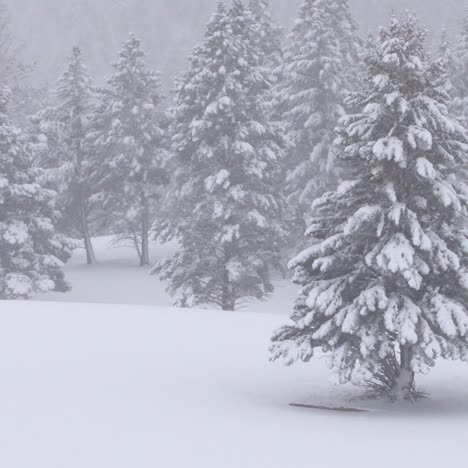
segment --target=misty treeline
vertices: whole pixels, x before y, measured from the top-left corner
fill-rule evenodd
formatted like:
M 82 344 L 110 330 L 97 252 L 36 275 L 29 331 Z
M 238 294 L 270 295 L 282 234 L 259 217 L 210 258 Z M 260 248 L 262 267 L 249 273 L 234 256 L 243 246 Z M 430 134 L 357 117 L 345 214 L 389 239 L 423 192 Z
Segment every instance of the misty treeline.
M 428 47 L 428 33 L 410 12 L 393 16 L 377 35 L 362 39 L 346 0 L 303 0 L 289 34 L 273 23 L 267 0 L 218 2 L 201 44 L 194 49 L 185 72 L 175 82 L 173 96 L 162 96 L 158 73 L 147 67 L 143 45 L 134 34 L 124 42 L 104 87 L 96 87 L 85 66 L 86 51 L 74 46 L 53 94 L 21 86 L 21 76 L 35 71 L 17 62 L 6 20 L 2 23 L 0 57 L 3 63 L 1 106 L 0 214 L 1 298 L 29 298 L 40 292 L 70 288 L 60 269 L 76 246 L 84 247 L 89 265 L 97 262 L 92 237 L 112 233 L 115 244 L 131 242 L 142 266 L 149 265 L 151 241 L 177 240 L 177 253 L 153 266 L 152 273 L 165 281 L 178 306 L 189 307 L 214 305 L 224 310 L 236 310 L 249 301 L 266 299 L 273 290 L 273 276 L 288 274 L 287 262 L 300 289 L 290 323 L 273 335 L 272 358 L 309 361 L 317 350 L 325 351 L 340 379 L 365 385 L 371 393 L 396 399 L 422 396 L 415 384 L 415 374 L 428 372 L 438 358 L 468 360 L 468 252 L 466 163 L 468 112 L 468 15 L 461 23 L 455 42 L 442 32 L 437 50 Z

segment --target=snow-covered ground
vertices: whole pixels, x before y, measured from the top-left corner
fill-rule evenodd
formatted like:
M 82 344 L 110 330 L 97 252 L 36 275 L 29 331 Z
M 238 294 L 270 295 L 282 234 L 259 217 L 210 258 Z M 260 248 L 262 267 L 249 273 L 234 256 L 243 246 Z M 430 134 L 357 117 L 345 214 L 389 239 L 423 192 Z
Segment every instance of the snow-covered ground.
M 353 390 L 336 386 L 322 359 L 290 368 L 268 362 L 269 339 L 273 330 L 285 321 L 294 290 L 283 283 L 269 302 L 235 313 L 207 310 L 183 310 L 166 307 L 171 302 L 160 283 L 138 267 L 125 250 L 107 250 L 101 239 L 97 248 L 102 264 L 92 268 L 81 266 L 79 255 L 66 269 L 75 287 L 74 292 L 64 295 L 49 295 L 46 302 L 3 302 L 0 315 L 0 466 L 7 468 L 311 468 L 414 468 L 467 467 L 465 441 L 468 428 L 468 366 L 456 363 L 441 363 L 429 377 L 421 380 L 424 389 L 432 393 L 432 399 L 415 405 L 384 405 L 369 413 L 341 413 L 291 408 L 289 402 L 341 404 Z M 158 249 L 158 256 L 171 247 Z

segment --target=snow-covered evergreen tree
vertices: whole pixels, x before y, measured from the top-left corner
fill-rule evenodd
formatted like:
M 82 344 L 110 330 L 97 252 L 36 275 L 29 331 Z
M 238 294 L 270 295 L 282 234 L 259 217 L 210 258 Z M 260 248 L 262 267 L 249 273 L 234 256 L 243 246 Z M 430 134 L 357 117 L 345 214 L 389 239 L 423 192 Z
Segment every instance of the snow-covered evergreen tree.
M 334 129 L 338 120 L 343 114 L 343 99 L 355 83 L 358 60 L 359 42 L 356 36 L 356 27 L 350 16 L 348 0 L 304 0 L 299 10 L 298 16 L 285 49 L 281 78 L 277 88 L 277 97 L 280 119 L 286 122 L 289 136 L 290 148 L 288 156 L 285 160 L 285 191 L 290 209 L 290 224 L 298 227 L 299 237 L 303 234 L 312 201 L 329 186 L 333 177 L 333 159 L 330 149 L 332 144 Z
M 465 126 L 468 124 L 468 12 L 463 19 L 461 29 L 453 49 L 452 58 L 451 62 L 452 66 L 450 71 L 451 75 L 451 79 L 453 86 L 453 104 L 460 118 L 462 119 Z
M 263 66 L 263 54 L 252 32 L 255 27 L 255 21 L 249 9 L 240 0 L 234 0 L 231 8 L 227 10 L 222 1 L 218 2 L 217 10 L 208 26 L 203 45 L 194 50 L 189 69 L 179 84 L 174 111 L 173 142 L 176 167 L 175 181 L 176 191 L 172 206 L 177 215 L 175 221 L 180 247 L 176 256 L 160 263 L 154 271 L 169 282 L 169 291 L 174 294 L 178 305 L 189 307 L 204 304 L 216 305 L 225 310 L 233 310 L 250 298 L 263 299 L 273 290 L 270 268 L 278 263 L 282 237 L 279 220 L 281 215 L 282 202 L 277 193 L 279 171 L 282 154 L 279 144 L 281 140 L 275 127 L 268 120 L 271 91 L 269 76 Z
M 59 207 L 62 214 L 62 225 L 65 231 L 74 237 L 82 240 L 85 249 L 88 264 L 94 264 L 96 260 L 91 238 L 90 221 L 94 208 L 91 199 L 93 192 L 91 177 L 93 155 L 86 148 L 86 137 L 88 129 L 88 123 L 93 97 L 93 90 L 91 80 L 84 64 L 80 48 L 75 46 L 72 51 L 67 68 L 59 80 L 56 93 L 57 105 L 46 109 L 37 114 L 33 120 L 36 124 L 39 132 L 47 138 L 40 164 L 47 169 L 48 180 L 59 193 Z
M 97 199 L 107 212 L 111 212 L 113 217 L 113 228 L 123 234 L 116 240 L 130 238 L 134 243 L 142 266 L 149 264 L 149 236 L 150 228 L 156 214 L 158 201 L 168 177 L 165 167 L 166 152 L 165 147 L 165 133 L 166 117 L 159 108 L 162 99 L 158 75 L 147 67 L 140 40 L 132 34 L 125 43 L 119 55 L 119 60 L 114 66 L 114 73 L 108 81 L 109 89 L 102 90 L 93 118 L 90 139 L 91 145 L 99 156 L 95 175 L 98 192 Z
M 452 57 L 452 52 L 448 33 L 447 29 L 444 27 L 441 32 L 440 34 L 440 38 L 437 51 L 440 58 L 445 58 L 447 59 Z
M 10 89 L 11 95 L 8 106 L 8 112 L 9 118 L 14 125 L 25 130 L 30 126 L 30 117 L 42 109 L 47 105 L 50 94 L 47 83 L 38 80 L 35 73 L 37 68 L 35 63 L 27 63 L 23 61 L 24 45 L 15 37 L 11 22 L 9 7 L 11 6 L 11 2 L 0 0 L 0 83 Z
M 264 58 L 264 65 L 273 72 L 279 67 L 282 61 L 282 31 L 280 27 L 276 25 L 271 16 L 269 0 L 249 0 L 249 7 L 254 17 L 256 25 L 256 33 L 258 36 L 259 46 L 263 52 Z
M 466 122 L 463 117 L 463 110 L 461 105 L 460 107 L 460 101 L 457 97 L 458 93 L 453 83 L 458 73 L 458 66 L 453 51 L 453 44 L 451 43 L 447 29 L 443 28 L 441 32 L 438 47 L 434 54 L 436 58 L 444 62 L 447 76 L 446 90 L 451 99 L 448 105 L 449 111 L 450 114 L 461 118 L 462 125 L 466 126 Z
M 58 291 L 65 291 L 69 289 L 61 268 L 71 255 L 72 244 L 64 238 L 56 233 L 55 228 L 58 213 L 54 208 L 56 192 L 45 189 L 40 183 L 41 171 L 34 166 L 32 156 L 21 141 L 20 131 L 11 125 L 6 114 L 10 91 L 3 87 L 0 91 L 0 260 L 0 299 L 30 298 L 37 294 L 53 290 Z
M 342 381 L 364 381 L 377 392 L 395 399 L 413 397 L 415 393 L 415 374 L 428 372 L 438 358 L 468 360 L 468 189 L 466 175 L 468 145 L 466 131 L 446 110 L 450 100 L 447 94 L 445 62 L 429 63 L 425 53 L 425 33 L 410 14 L 399 20 L 394 18 L 388 28 L 384 29 L 366 60 L 368 75 L 366 91 L 350 99 L 359 112 L 342 118 L 343 128 L 336 143 L 339 156 L 354 179 L 341 183 L 336 191 L 327 193 L 314 203 L 315 213 L 307 234 L 313 239 L 311 246 L 290 262 L 296 270 L 295 281 L 302 286 L 290 324 L 274 335 L 273 358 L 309 361 L 318 347 L 330 354 L 330 363 L 337 370 Z
M 0 73 L 0 82 L 5 83 L 9 86 L 16 88 L 25 77 L 32 68 L 21 63 L 19 56 L 20 54 L 20 47 L 13 37 L 11 31 L 11 23 L 9 10 L 4 0 L 0 0 L 0 62 L 1 66 Z

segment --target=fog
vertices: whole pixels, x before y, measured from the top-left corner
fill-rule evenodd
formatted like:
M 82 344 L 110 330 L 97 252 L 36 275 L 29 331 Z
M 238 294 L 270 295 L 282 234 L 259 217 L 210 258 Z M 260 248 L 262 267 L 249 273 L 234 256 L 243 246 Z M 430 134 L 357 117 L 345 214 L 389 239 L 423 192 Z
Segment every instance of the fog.
M 106 75 L 117 51 L 128 32 L 135 32 L 143 39 L 152 65 L 161 71 L 165 84 L 169 85 L 174 75 L 180 72 L 192 48 L 200 39 L 203 29 L 217 0 L 5 0 L 10 10 L 14 36 L 23 46 L 24 60 L 36 63 L 36 78 L 38 82 L 54 81 L 63 68 L 65 59 L 74 43 L 81 45 L 93 75 L 99 79 Z M 430 29 L 438 34 L 443 27 L 455 31 L 457 21 L 463 13 L 466 2 L 462 0 L 351 0 L 354 14 L 364 34 L 385 22 L 392 10 L 410 9 L 417 12 Z M 285 28 L 289 27 L 297 8 L 299 0 L 270 0 L 275 16 Z
M 465 443 L 468 409 L 468 9 L 468 0 L 269 0 L 275 24 L 262 0 L 147 0 L 0 0 L 0 436 L 1 468 L 359 468 L 468 467 Z

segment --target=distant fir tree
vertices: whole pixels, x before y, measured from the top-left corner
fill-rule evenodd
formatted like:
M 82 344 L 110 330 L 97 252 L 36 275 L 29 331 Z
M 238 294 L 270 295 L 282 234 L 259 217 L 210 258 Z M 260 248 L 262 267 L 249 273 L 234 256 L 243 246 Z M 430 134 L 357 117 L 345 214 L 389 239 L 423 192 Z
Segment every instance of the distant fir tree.
M 10 95 L 10 91 L 3 87 L 0 91 L 0 268 L 0 299 L 31 298 L 37 294 L 52 291 L 67 291 L 69 287 L 61 268 L 71 255 L 72 243 L 56 233 L 55 228 L 59 213 L 54 208 L 56 192 L 46 189 L 40 184 L 41 170 L 34 166 L 33 158 L 21 140 L 21 132 L 11 124 L 7 116 L 7 106 Z
M 453 44 L 451 43 L 447 29 L 443 27 L 440 37 L 438 47 L 434 54 L 436 58 L 444 62 L 444 66 L 447 74 L 446 89 L 447 92 L 450 97 L 450 102 L 448 105 L 449 113 L 456 117 L 458 116 L 464 126 L 466 126 L 466 122 L 463 116 L 463 110 L 460 105 L 460 101 L 457 96 L 458 92 L 453 83 L 459 72 L 457 62 L 454 55 Z
M 0 71 L 0 82 L 6 83 L 10 86 L 15 87 L 27 75 L 30 68 L 21 63 L 19 59 L 19 47 L 14 40 L 11 34 L 10 14 L 4 0 L 0 0 L 0 62 L 1 66 Z
M 272 292 L 271 267 L 279 264 L 283 234 L 280 225 L 282 201 L 277 191 L 282 152 L 280 147 L 281 139 L 275 127 L 268 120 L 271 91 L 269 76 L 262 63 L 262 53 L 254 36 L 255 21 L 249 9 L 239 0 L 234 0 L 231 8 L 227 11 L 222 1 L 218 2 L 217 10 L 207 28 L 203 45 L 194 51 L 189 68 L 179 86 L 174 109 L 173 146 L 176 168 L 174 182 L 176 191 L 172 205 L 176 214 L 175 222 L 180 248 L 175 256 L 160 263 L 154 270 L 164 280 L 169 280 L 169 291 L 176 296 L 177 305 L 187 307 L 207 304 L 216 305 L 225 310 L 234 310 L 250 299 L 262 299 Z
M 461 30 L 454 45 L 450 63 L 451 63 L 451 79 L 453 86 L 453 104 L 459 116 L 463 121 L 464 125 L 468 126 L 468 12 L 462 20 Z
M 86 147 L 86 139 L 88 130 L 90 113 L 94 95 L 93 86 L 83 59 L 80 47 L 74 46 L 66 70 L 59 79 L 56 94 L 56 106 L 47 108 L 34 116 L 33 120 L 38 132 L 46 137 L 46 141 L 42 153 L 39 157 L 41 166 L 47 169 L 47 180 L 59 194 L 59 208 L 62 214 L 61 225 L 64 231 L 73 237 L 82 240 L 86 252 L 87 264 L 97 263 L 92 243 L 92 236 L 93 216 L 97 215 L 92 199 L 94 187 L 91 179 L 93 166 L 93 156 Z
M 332 144 L 334 137 L 334 130 L 338 120 L 344 113 L 343 102 L 346 95 L 356 84 L 356 77 L 358 68 L 360 43 L 356 36 L 357 27 L 351 18 L 347 0 L 304 0 L 299 10 L 297 19 L 285 47 L 284 60 L 277 89 L 277 103 L 279 119 L 284 121 L 289 135 L 289 150 L 285 162 L 285 181 L 284 188 L 290 210 L 289 223 L 293 228 L 293 243 L 303 235 L 312 201 L 334 182 Z
M 11 90 L 11 96 L 9 104 L 9 118 L 17 125 L 25 126 L 29 123 L 28 118 L 40 109 L 41 105 L 45 102 L 47 96 L 44 92 L 46 86 L 28 83 L 28 79 L 35 68 L 33 64 L 26 64 L 21 61 L 21 45 L 16 41 L 11 32 L 11 23 L 9 11 L 7 5 L 4 0 L 0 0 L 0 82 Z
M 256 33 L 258 34 L 259 46 L 263 53 L 264 59 L 264 64 L 272 73 L 281 65 L 282 59 L 282 45 L 283 31 L 274 21 L 271 16 L 269 0 L 249 0 L 249 7 L 254 17 L 256 28 Z
M 452 58 L 452 50 L 448 33 L 447 29 L 444 27 L 441 32 L 440 34 L 440 38 L 437 52 L 439 57 L 443 59 L 447 59 Z
M 119 60 L 114 66 L 114 73 L 108 81 L 109 89 L 101 90 L 99 100 L 94 113 L 89 141 L 98 159 L 95 175 L 98 194 L 96 199 L 106 211 L 112 213 L 112 228 L 120 233 L 117 242 L 129 239 L 133 242 L 138 254 L 141 266 L 150 265 L 149 238 L 151 225 L 157 213 L 158 203 L 168 179 L 165 163 L 166 158 L 165 137 L 166 118 L 160 107 L 162 99 L 158 74 L 147 67 L 140 40 L 132 34 L 125 43 L 119 55 Z
M 428 372 L 438 358 L 468 360 L 468 188 L 466 180 L 468 142 L 465 129 L 446 111 L 450 100 L 446 92 L 447 75 L 444 61 L 429 63 L 425 51 L 425 31 L 418 26 L 413 16 L 409 15 L 400 20 L 394 18 L 389 27 L 381 31 L 380 37 L 367 58 L 367 89 L 361 94 L 352 97 L 352 107 L 359 109 L 341 120 L 343 127 L 337 142 L 339 156 L 354 178 L 341 184 L 336 191 L 327 193 L 314 203 L 314 217 L 308 229 L 312 244 L 290 263 L 296 270 L 295 280 L 302 288 L 296 303 L 291 325 L 283 328 L 273 338 L 273 358 L 309 361 L 318 347 L 329 354 L 332 367 L 337 370 L 342 381 L 366 382 L 375 393 L 395 399 L 415 397 L 415 374 Z

